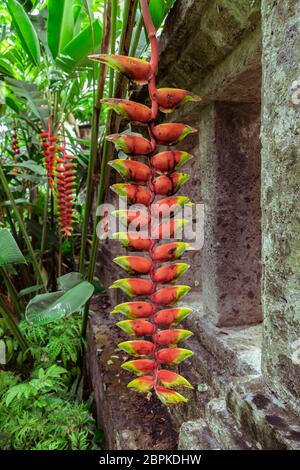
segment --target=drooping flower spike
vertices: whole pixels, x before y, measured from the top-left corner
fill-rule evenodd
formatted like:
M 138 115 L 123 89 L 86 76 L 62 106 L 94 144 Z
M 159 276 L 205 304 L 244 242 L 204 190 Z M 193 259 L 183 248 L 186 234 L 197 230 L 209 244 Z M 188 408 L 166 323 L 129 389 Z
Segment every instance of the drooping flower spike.
M 72 227 L 74 215 L 74 201 L 75 179 L 75 171 L 76 165 L 74 161 L 74 156 L 66 153 L 65 146 L 61 157 L 57 158 L 57 164 L 55 172 L 56 174 L 56 182 L 57 198 L 59 218 L 59 226 L 61 231 L 66 238 L 70 237 L 72 233 L 73 227 Z
M 40 133 L 40 143 L 42 148 L 42 152 L 44 156 L 44 165 L 46 170 L 49 183 L 51 190 L 54 191 L 54 177 L 56 162 L 58 155 L 59 144 L 58 143 L 59 137 L 55 135 L 56 136 L 51 136 L 51 119 L 49 116 L 48 121 L 48 130 Z
M 20 151 L 19 141 L 17 135 L 17 130 L 15 127 L 12 132 L 11 149 L 13 153 L 15 158 L 16 158 L 16 156 L 20 155 L 21 152 Z
M 112 185 L 112 190 L 121 197 L 126 199 L 129 206 L 138 205 L 124 210 L 118 210 L 113 213 L 128 230 L 114 233 L 114 237 L 128 250 L 141 253 L 116 257 L 113 262 L 133 277 L 116 280 L 111 287 L 121 289 L 132 301 L 121 303 L 114 308 L 112 314 L 121 314 L 125 318 L 116 324 L 133 339 L 121 342 L 119 348 L 135 358 L 124 363 L 122 368 L 138 376 L 127 385 L 130 389 L 140 393 L 155 393 L 160 400 L 168 406 L 188 400 L 172 388 L 178 387 L 193 388 L 187 380 L 177 373 L 165 369 L 165 365 L 169 366 L 178 364 L 192 356 L 192 352 L 177 345 L 190 337 L 192 333 L 186 329 L 176 328 L 193 310 L 183 307 L 176 307 L 176 303 L 189 292 L 190 286 L 173 284 L 185 274 L 190 265 L 177 261 L 192 248 L 189 244 L 181 241 L 172 241 L 187 221 L 174 217 L 184 205 L 191 204 L 188 197 L 174 195 L 188 179 L 188 175 L 176 172 L 193 157 L 188 152 L 169 150 L 156 153 L 157 144 L 173 145 L 197 130 L 185 124 L 169 123 L 155 125 L 158 109 L 167 113 L 189 101 L 200 101 L 199 97 L 185 90 L 166 88 L 156 90 L 155 84 L 158 62 L 157 42 L 148 7 L 148 0 L 141 0 L 142 12 L 152 48 L 151 62 L 129 57 L 104 55 L 92 56 L 91 60 L 97 60 L 113 67 L 136 83 L 147 83 L 152 104 L 151 109 L 141 104 L 126 100 L 107 99 L 102 102 L 125 118 L 148 126 L 149 140 L 133 134 L 114 134 L 106 137 L 115 145 L 117 150 L 121 150 L 131 158 L 124 160 L 117 159 L 109 163 L 120 175 L 125 182 Z M 149 156 L 148 164 L 132 160 L 132 157 Z

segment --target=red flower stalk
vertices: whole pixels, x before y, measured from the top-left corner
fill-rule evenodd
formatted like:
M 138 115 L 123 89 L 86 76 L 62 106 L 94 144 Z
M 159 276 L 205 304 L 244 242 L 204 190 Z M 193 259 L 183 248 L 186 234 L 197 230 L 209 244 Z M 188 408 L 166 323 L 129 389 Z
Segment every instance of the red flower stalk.
M 185 221 L 169 218 L 186 204 L 190 204 L 188 197 L 174 195 L 189 178 L 186 174 L 175 172 L 193 157 L 186 152 L 169 150 L 164 152 L 156 153 L 157 144 L 170 145 L 179 142 L 196 130 L 185 124 L 178 123 L 154 124 L 159 110 L 166 113 L 189 101 L 199 101 L 200 98 L 185 90 L 173 89 L 156 89 L 156 75 L 158 67 L 158 47 L 155 30 L 149 13 L 148 0 L 141 0 L 142 12 L 151 45 L 151 59 L 150 63 L 133 58 L 121 56 L 93 56 L 92 60 L 98 60 L 115 68 L 137 83 L 147 82 L 151 103 L 151 109 L 143 105 L 126 100 L 107 99 L 102 101 L 124 118 L 148 126 L 149 140 L 130 134 L 115 134 L 107 137 L 116 147 L 132 157 L 146 155 L 150 158 L 148 165 L 131 160 L 114 160 L 109 164 L 121 175 L 126 183 L 112 185 L 112 189 L 120 196 L 126 198 L 129 205 L 142 204 L 144 208 L 121 210 L 113 212 L 128 228 L 126 232 L 119 232 L 114 235 L 124 247 L 136 252 L 147 252 L 148 257 L 138 256 L 120 256 L 113 261 L 130 274 L 137 276 L 149 276 L 145 278 L 134 277 L 116 280 L 111 288 L 121 288 L 128 296 L 139 300 L 123 303 L 116 306 L 112 313 L 125 315 L 126 319 L 118 323 L 119 327 L 135 339 L 119 343 L 119 348 L 138 358 L 124 363 L 123 368 L 139 376 L 128 384 L 129 388 L 142 393 L 154 392 L 164 404 L 171 405 L 188 400 L 172 388 L 180 386 L 193 388 L 185 378 L 174 372 L 164 369 L 165 365 L 176 365 L 193 354 L 190 350 L 176 346 L 193 334 L 185 329 L 169 329 L 173 326 L 178 326 L 185 317 L 191 313 L 191 309 L 178 307 L 171 308 L 188 293 L 191 287 L 183 285 L 172 285 L 190 268 L 186 263 L 162 264 L 177 261 L 190 247 L 186 242 L 172 242 L 160 244 L 160 240 L 174 238 L 176 231 L 184 225 Z M 148 229 L 147 234 L 138 231 Z M 165 196 L 157 201 L 157 196 Z
M 63 145 L 59 143 L 60 137 L 57 135 L 51 135 L 51 121 L 49 116 L 48 123 L 48 131 L 40 133 L 41 145 L 43 147 L 44 161 L 49 183 L 52 191 L 56 193 L 59 221 L 59 228 L 65 237 L 69 237 L 72 232 L 72 226 L 74 210 L 74 195 L 75 165 L 73 155 L 67 154 L 65 141 Z
M 51 121 L 49 116 L 48 123 L 48 131 L 40 133 L 40 142 L 43 149 L 42 152 L 45 158 L 43 159 L 48 178 L 49 183 L 52 190 L 54 190 L 54 174 L 57 156 L 58 149 L 58 145 L 54 144 L 59 140 L 58 136 L 51 136 Z
M 61 156 L 57 158 L 57 165 L 55 171 L 55 175 L 57 195 L 57 200 L 59 216 L 59 226 L 62 233 L 67 238 L 71 235 L 74 212 L 74 196 L 75 174 L 75 169 L 76 165 L 73 160 L 74 159 L 73 155 L 68 154 L 67 155 L 65 145 L 58 148 L 62 151 Z
M 17 130 L 15 129 L 13 129 L 12 134 L 11 149 L 14 154 L 15 158 L 18 155 L 20 155 L 20 149 L 19 142 L 17 136 Z

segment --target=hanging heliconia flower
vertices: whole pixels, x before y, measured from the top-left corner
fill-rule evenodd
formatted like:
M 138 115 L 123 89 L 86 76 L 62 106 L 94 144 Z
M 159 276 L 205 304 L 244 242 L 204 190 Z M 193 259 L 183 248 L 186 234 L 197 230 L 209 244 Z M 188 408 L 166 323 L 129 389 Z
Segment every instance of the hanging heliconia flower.
M 72 234 L 72 226 L 74 214 L 74 196 L 75 174 L 75 167 L 74 156 L 66 152 L 66 143 L 60 144 L 59 141 L 62 138 L 56 135 L 51 135 L 51 121 L 49 116 L 48 123 L 48 131 L 40 133 L 41 145 L 43 149 L 44 158 L 44 162 L 50 187 L 57 200 L 58 215 L 59 221 L 59 228 L 62 234 L 67 238 Z
M 62 154 L 56 159 L 55 179 L 56 183 L 57 201 L 59 217 L 59 229 L 67 239 L 72 233 L 72 227 L 74 215 L 74 205 L 75 197 L 74 199 L 75 181 L 75 170 L 76 164 L 74 161 L 74 156 L 66 152 L 65 144 L 62 148 Z
M 15 129 L 14 128 L 12 132 L 11 149 L 15 157 L 19 155 L 20 155 L 20 148 L 18 139 L 17 134 L 17 130 Z
M 48 131 L 40 133 L 42 152 L 45 158 L 43 159 L 48 178 L 49 184 L 52 190 L 54 190 L 54 177 L 56 162 L 57 157 L 59 152 L 63 151 L 63 147 L 60 147 L 59 142 L 58 144 L 59 138 L 57 135 L 51 135 L 51 121 L 49 116 L 48 123 Z
M 140 84 L 147 83 L 152 104 L 151 109 L 141 104 L 126 100 L 108 98 L 102 102 L 126 119 L 148 125 L 149 140 L 139 136 L 128 134 L 114 134 L 107 137 L 117 148 L 131 157 L 138 156 L 149 156 L 148 164 L 133 160 L 115 160 L 109 163 L 121 176 L 125 182 L 112 185 L 112 190 L 127 201 L 129 205 L 139 204 L 138 208 L 129 208 L 125 210 L 118 210 L 113 213 L 127 227 L 127 231 L 114 233 L 114 237 L 126 248 L 135 252 L 146 252 L 147 256 L 128 255 L 115 258 L 114 262 L 133 277 L 116 280 L 111 287 L 121 289 L 132 301 L 117 305 L 111 313 L 124 315 L 125 319 L 116 324 L 133 339 L 119 344 L 119 348 L 135 358 L 124 363 L 122 367 L 138 376 L 127 385 L 130 389 L 142 393 L 154 392 L 164 404 L 171 405 L 188 400 L 173 389 L 177 387 L 193 388 L 191 384 L 182 376 L 165 368 L 179 363 L 192 356 L 192 352 L 177 345 L 191 336 L 192 332 L 177 327 L 193 311 L 188 308 L 176 307 L 176 303 L 182 299 L 190 290 L 189 286 L 175 284 L 184 274 L 189 267 L 186 263 L 176 262 L 186 251 L 193 249 L 188 243 L 176 241 L 161 244 L 160 240 L 173 238 L 186 222 L 185 220 L 172 218 L 185 204 L 191 204 L 188 197 L 175 195 L 188 179 L 188 174 L 176 172 L 193 157 L 186 152 L 169 150 L 156 154 L 157 144 L 173 145 L 197 130 L 182 123 L 168 123 L 155 125 L 158 109 L 167 114 L 188 101 L 200 101 L 199 97 L 185 90 L 168 88 L 156 89 L 155 81 L 158 65 L 158 51 L 155 30 L 148 10 L 148 0 L 141 0 L 142 12 L 152 48 L 151 62 L 129 57 L 102 55 L 89 57 L 115 68 L 133 81 Z

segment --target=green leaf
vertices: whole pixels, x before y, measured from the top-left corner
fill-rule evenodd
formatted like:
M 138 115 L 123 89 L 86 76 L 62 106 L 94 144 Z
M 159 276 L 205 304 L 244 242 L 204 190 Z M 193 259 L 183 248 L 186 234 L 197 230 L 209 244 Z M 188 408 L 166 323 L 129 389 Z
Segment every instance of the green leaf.
M 162 24 L 169 11 L 175 2 L 175 0 L 151 0 L 149 4 L 149 9 L 153 23 L 156 29 L 158 29 Z
M 14 27 L 21 42 L 23 48 L 27 53 L 30 59 L 35 65 L 39 65 L 41 55 L 39 42 L 37 34 L 27 14 L 21 4 L 15 0 L 7 0 L 7 6 L 10 14 L 12 18 Z
M 25 314 L 26 318 L 29 323 L 40 324 L 44 324 L 66 317 L 75 312 L 79 311 L 91 297 L 94 291 L 94 287 L 88 282 L 84 281 L 65 292 L 66 291 L 61 291 L 38 295 L 31 300 L 27 306 Z
M 27 288 L 21 290 L 18 294 L 18 296 L 19 298 L 32 293 L 37 291 L 43 289 L 43 285 L 42 284 L 38 284 L 38 285 L 31 286 Z
M 0 61 L 0 73 L 7 76 L 13 76 L 13 70 L 11 64 L 3 58 L 1 58 Z
M 87 57 L 90 54 L 99 48 L 101 44 L 102 38 L 102 27 L 99 21 L 95 19 L 92 29 L 90 24 L 84 29 L 76 36 L 71 40 L 61 52 L 57 59 L 57 62 L 60 67 L 67 72 L 70 72 L 84 61 Z
M 74 27 L 73 6 L 74 0 L 48 0 L 48 11 L 47 34 L 48 45 L 54 60 L 63 49 L 73 38 Z
M 58 366 L 55 364 L 51 365 L 48 370 L 46 370 L 45 376 L 48 377 L 54 378 L 58 378 L 63 374 L 67 373 L 67 371 L 65 368 Z
M 43 229 L 42 225 L 37 222 L 37 221 L 29 219 L 25 220 L 29 235 L 30 235 L 36 238 L 39 242 L 41 241 L 42 233 L 42 229 Z M 54 246 L 57 246 L 58 242 L 58 238 L 56 234 L 50 230 L 50 227 L 47 227 L 46 240 L 46 246 L 48 249 Z
M 203 393 L 207 392 L 208 388 L 207 384 L 203 383 L 202 384 L 198 384 L 197 389 L 199 392 Z
M 1 266 L 9 264 L 18 264 L 22 263 L 26 264 L 26 261 L 17 244 L 15 240 L 8 229 L 0 229 L 0 264 Z
M 69 290 L 83 281 L 83 277 L 81 273 L 76 272 L 72 272 L 64 275 L 58 278 L 57 281 L 58 289 L 61 290 Z
M 21 163 L 14 163 L 14 167 L 20 167 L 28 169 L 35 173 L 36 175 L 40 175 L 42 176 L 46 175 L 46 171 L 43 166 L 38 164 L 31 160 L 26 161 Z
M 31 206 L 32 204 L 27 200 L 23 198 L 18 198 L 14 200 L 14 201 L 16 205 Z M 11 206 L 11 201 L 7 200 L 0 203 L 0 207 L 7 207 Z
M 42 122 L 44 129 L 47 125 L 48 114 L 48 110 L 47 101 L 43 99 L 42 92 L 38 90 L 37 85 L 31 82 L 14 79 L 10 77 L 5 77 L 6 87 L 5 93 L 6 103 L 20 115 L 20 100 L 25 101 L 27 117 L 29 122 L 32 119 L 36 118 Z M 30 112 L 34 115 L 32 116 L 28 113 Z M 9 97 L 10 101 L 7 101 Z

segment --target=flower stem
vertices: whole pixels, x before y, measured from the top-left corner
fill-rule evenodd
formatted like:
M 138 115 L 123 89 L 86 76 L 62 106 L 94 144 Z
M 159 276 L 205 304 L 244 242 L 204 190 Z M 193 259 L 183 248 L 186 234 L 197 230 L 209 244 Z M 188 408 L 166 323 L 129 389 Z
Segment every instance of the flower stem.
M 149 95 L 152 103 L 152 119 L 148 126 L 148 130 L 153 149 L 154 153 L 157 146 L 157 143 L 152 132 L 153 127 L 158 114 L 158 104 L 156 98 L 156 76 L 158 68 L 158 44 L 156 36 L 156 31 L 151 18 L 148 5 L 148 0 L 141 0 L 142 14 L 151 45 L 151 58 L 150 62 L 151 66 L 151 75 L 148 84 Z M 149 252 L 149 256 L 152 261 L 152 268 L 150 274 L 151 279 L 153 283 L 153 292 L 156 292 L 157 286 L 153 279 L 153 275 L 156 264 L 152 254 L 157 240 L 153 240 Z M 152 203 L 155 198 L 155 194 L 153 185 L 153 181 L 155 177 L 155 170 L 151 162 L 152 153 L 149 158 L 149 165 L 151 169 L 151 177 L 149 178 L 148 185 L 149 189 L 152 194 Z M 159 364 L 156 357 L 157 353 L 157 344 L 154 338 L 155 351 L 154 349 L 154 360 L 155 364 L 154 375 L 154 390 L 156 390 L 158 379 Z M 149 207 L 149 225 L 150 235 L 152 239 L 151 229 L 152 225 L 151 220 L 151 204 Z
M 26 340 L 23 335 L 14 319 L 12 314 L 2 297 L 0 294 L 0 312 L 4 319 L 7 324 L 8 327 L 11 331 L 18 342 L 23 352 L 26 352 L 29 348 L 29 346 Z
M 40 258 L 42 264 L 42 260 L 45 249 L 46 239 L 47 229 L 48 215 L 49 195 L 50 185 L 49 187 L 49 182 L 48 180 L 47 187 L 45 197 L 44 205 L 43 220 L 42 235 L 40 253 Z
M 18 298 L 18 294 L 16 289 L 7 272 L 4 266 L 3 265 L 0 269 L 1 274 L 3 278 L 8 292 L 14 308 L 14 310 L 20 320 L 23 314 L 23 310 L 20 304 L 20 302 Z
M 93 180 L 96 163 L 98 152 L 99 126 L 100 121 L 101 107 L 102 106 L 100 101 L 103 96 L 106 76 L 107 66 L 103 64 L 100 64 L 98 77 L 96 98 L 95 100 L 92 121 L 91 149 L 88 167 L 87 186 L 85 198 L 86 202 L 82 229 L 81 244 L 79 267 L 79 270 L 83 275 L 85 267 L 85 260 L 87 240 L 89 221 L 92 204 L 92 200 L 94 180 Z M 104 16 L 104 33 L 101 51 L 104 54 L 108 52 L 109 48 L 110 29 L 111 23 L 110 17 L 111 15 L 111 3 L 110 1 L 107 7 L 107 0 L 105 1 Z

